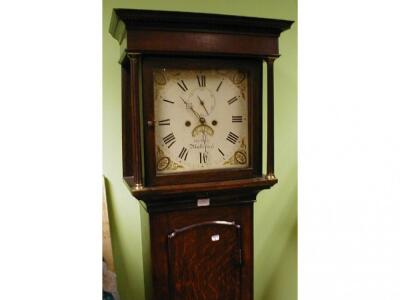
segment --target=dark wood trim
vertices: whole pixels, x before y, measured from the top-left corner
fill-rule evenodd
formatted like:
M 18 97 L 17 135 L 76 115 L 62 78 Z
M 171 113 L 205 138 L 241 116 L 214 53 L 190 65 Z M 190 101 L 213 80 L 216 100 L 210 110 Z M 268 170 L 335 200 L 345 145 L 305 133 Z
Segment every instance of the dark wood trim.
M 233 192 L 228 191 L 220 194 L 215 194 L 211 195 L 207 194 L 206 196 L 197 197 L 196 195 L 188 196 L 180 196 L 172 198 L 167 199 L 154 199 L 146 201 L 146 208 L 149 213 L 158 212 L 178 211 L 182 211 L 190 209 L 199 209 L 198 202 L 199 199 L 209 199 L 209 204 L 208 208 L 212 207 L 216 207 L 234 205 L 236 206 L 241 205 L 246 205 L 255 202 L 256 196 L 258 191 L 246 192 L 239 191 Z
M 169 289 L 169 281 L 168 250 L 168 241 L 167 237 L 170 231 L 169 213 L 151 213 L 149 216 L 151 241 L 151 261 L 152 269 L 153 295 L 153 300 L 170 299 Z
M 254 269 L 254 242 L 253 233 L 254 228 L 253 207 L 253 202 L 250 205 L 244 206 L 240 209 L 241 213 L 241 219 L 240 224 L 242 225 L 241 238 L 243 242 L 242 245 L 242 273 L 241 300 L 252 300 L 254 296 L 254 292 L 253 283 L 254 277 L 253 273 Z
M 123 37 L 125 31 L 140 29 L 140 30 L 153 29 L 159 29 L 169 31 L 211 32 L 218 33 L 248 34 L 257 35 L 274 35 L 278 37 L 282 31 L 289 29 L 294 21 L 272 19 L 251 17 L 200 13 L 178 12 L 126 9 L 114 9 L 112 15 L 109 30 L 113 37 L 120 41 Z
M 228 180 L 217 182 L 208 182 L 161 186 L 145 187 L 139 189 L 135 189 L 133 183 L 133 179 L 129 178 L 125 178 L 125 180 L 130 187 L 131 193 L 138 199 L 140 199 L 148 203 L 162 199 L 166 200 L 170 204 L 169 199 L 179 199 L 180 197 L 188 199 L 188 197 L 195 199 L 205 197 L 217 196 L 222 194 L 234 198 L 237 193 L 241 191 L 252 194 L 261 190 L 270 188 L 279 181 L 276 179 L 268 179 L 264 177 L 256 177 L 258 178 L 253 178 L 237 180 Z M 239 193 L 238 195 L 243 195 Z
M 132 131 L 133 123 L 129 122 L 132 113 L 130 97 L 130 67 L 129 62 L 121 64 L 121 83 L 122 101 L 121 105 L 122 123 L 122 146 L 123 168 L 123 176 L 128 177 L 133 176 L 134 171 L 133 152 L 134 145 L 133 147 Z
M 168 234 L 167 242 L 167 246 L 168 268 L 168 284 L 169 300 L 173 300 L 175 297 L 175 270 L 173 263 L 173 260 L 175 256 L 175 250 L 173 246 L 172 245 L 173 241 L 171 239 L 171 234 Z
M 274 169 L 274 72 L 273 65 L 274 61 L 279 57 L 275 56 L 271 56 L 265 58 L 267 65 L 267 178 L 271 180 L 276 179 Z
M 140 55 L 136 54 L 129 54 L 128 56 L 130 63 L 130 109 L 129 113 L 131 117 L 126 121 L 133 123 L 131 136 L 132 146 L 132 161 L 133 165 L 132 174 L 134 181 L 134 188 L 138 189 L 143 186 L 142 154 L 141 143 L 141 138 L 140 97 Z
M 144 10 L 114 9 L 109 29 L 110 34 L 120 43 L 122 54 L 126 51 L 147 54 L 168 54 L 175 55 L 179 54 L 186 55 L 222 55 L 256 57 L 271 55 L 278 55 L 278 38 L 281 33 L 291 27 L 293 21 L 224 15 L 195 13 L 173 12 Z
M 269 37 L 242 35 L 238 35 L 223 33 L 218 34 L 207 32 L 182 32 L 176 31 L 172 32 L 159 30 L 133 30 L 128 32 L 127 37 L 127 51 L 154 54 L 182 54 L 211 55 L 260 56 L 278 54 L 278 39 L 275 37 Z

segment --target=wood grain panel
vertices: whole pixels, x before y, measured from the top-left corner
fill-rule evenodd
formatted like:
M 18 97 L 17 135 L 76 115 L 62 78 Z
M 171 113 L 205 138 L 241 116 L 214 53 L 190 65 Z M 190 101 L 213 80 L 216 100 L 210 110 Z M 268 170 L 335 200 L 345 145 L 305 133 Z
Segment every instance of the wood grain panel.
M 250 55 L 254 56 L 273 55 L 278 54 L 278 39 L 274 37 L 226 34 L 221 33 L 219 34 L 204 32 L 178 32 L 160 31 L 146 30 L 144 31 L 129 31 L 127 35 L 127 51 L 144 53 L 148 52 L 153 53 L 196 53 L 197 55 L 201 53 L 208 54 Z
M 253 278 L 253 234 L 252 203 L 244 205 L 200 208 L 187 210 L 157 213 L 150 213 L 152 261 L 153 267 L 154 300 L 179 299 L 205 299 L 209 300 L 216 299 L 233 299 L 250 300 L 253 296 L 252 282 Z M 240 238 L 235 225 L 228 229 L 221 226 L 204 226 L 177 237 L 173 242 L 168 245 L 168 236 L 175 231 L 185 227 L 215 221 L 233 222 L 241 227 Z M 215 234 L 220 234 L 220 244 L 213 244 L 209 237 Z M 239 263 L 239 249 L 241 249 L 241 267 Z M 204 291 L 206 285 L 211 287 L 209 291 Z M 174 261 L 173 265 L 167 265 L 169 261 Z
M 171 299 L 178 300 L 194 299 L 203 300 L 211 300 L 240 299 L 241 247 L 240 227 L 232 223 L 215 221 L 217 222 L 207 222 L 193 225 L 172 233 L 169 237 L 169 255 L 170 277 L 170 285 Z

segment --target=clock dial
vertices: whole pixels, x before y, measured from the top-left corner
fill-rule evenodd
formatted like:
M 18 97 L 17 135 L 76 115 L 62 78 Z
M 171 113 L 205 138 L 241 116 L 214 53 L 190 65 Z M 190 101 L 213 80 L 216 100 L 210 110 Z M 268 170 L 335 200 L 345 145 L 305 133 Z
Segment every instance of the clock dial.
M 245 168 L 249 166 L 248 131 L 248 82 L 246 73 L 235 69 L 210 69 L 204 70 L 158 69 L 153 72 L 154 98 L 155 134 L 156 160 L 156 168 L 158 173 L 164 173 L 235 168 Z

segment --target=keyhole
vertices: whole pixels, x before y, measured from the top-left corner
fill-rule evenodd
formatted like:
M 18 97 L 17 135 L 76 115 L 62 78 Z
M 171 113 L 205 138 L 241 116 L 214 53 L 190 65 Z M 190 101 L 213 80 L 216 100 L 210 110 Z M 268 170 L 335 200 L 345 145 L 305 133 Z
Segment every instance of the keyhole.
M 211 236 L 211 240 L 214 242 L 219 241 L 220 237 L 220 235 L 218 234 L 213 235 Z

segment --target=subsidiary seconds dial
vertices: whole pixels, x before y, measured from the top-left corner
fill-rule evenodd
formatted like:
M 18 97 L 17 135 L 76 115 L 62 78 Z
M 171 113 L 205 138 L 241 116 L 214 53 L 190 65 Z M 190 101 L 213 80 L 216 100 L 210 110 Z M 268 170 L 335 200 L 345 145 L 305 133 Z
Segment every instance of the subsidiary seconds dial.
M 186 70 L 174 69 L 158 69 L 153 73 L 154 97 L 156 167 L 158 173 L 164 173 L 248 167 L 248 103 L 247 98 L 248 88 L 247 74 L 236 69 L 223 70 L 219 69 Z

